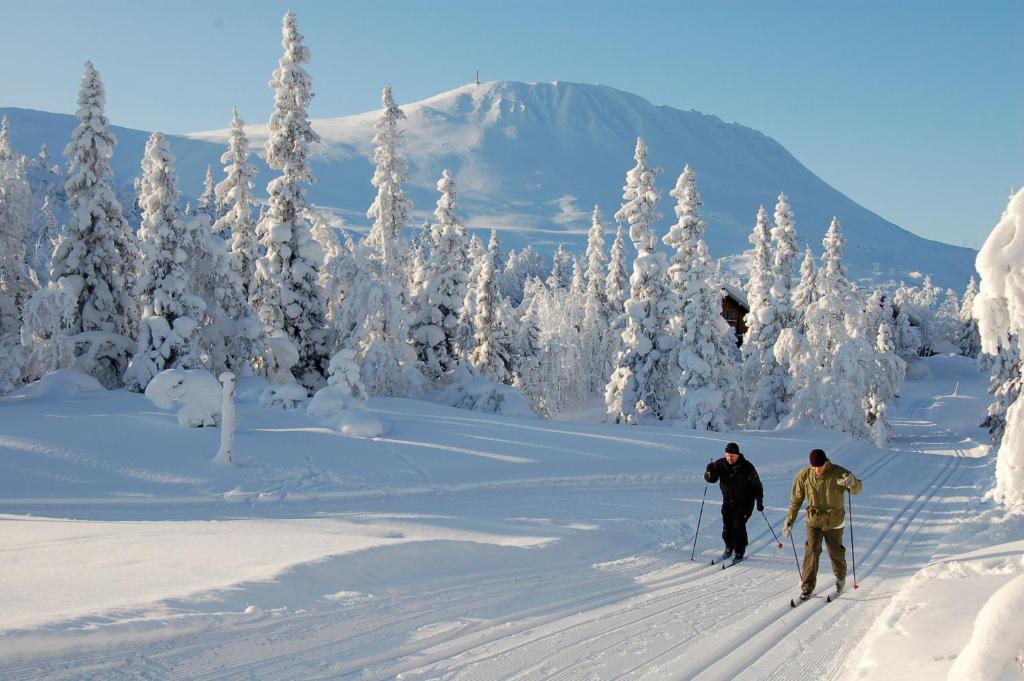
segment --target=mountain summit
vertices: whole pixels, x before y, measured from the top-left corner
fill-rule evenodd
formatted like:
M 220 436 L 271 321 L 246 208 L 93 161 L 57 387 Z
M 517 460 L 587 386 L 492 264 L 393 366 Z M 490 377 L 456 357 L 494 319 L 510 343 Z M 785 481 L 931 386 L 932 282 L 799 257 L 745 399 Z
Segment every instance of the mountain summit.
M 471 228 L 501 230 L 505 248 L 532 243 L 547 251 L 561 241 L 582 253 L 592 207 L 599 204 L 608 226 L 620 204 L 625 172 L 632 167 L 636 137 L 643 137 L 649 146 L 649 163 L 664 170 L 657 180 L 663 218 L 654 226 L 661 237 L 673 220 L 674 200 L 667 195 L 687 162 L 697 173 L 712 256 L 735 256 L 750 248 L 747 240 L 760 204 L 771 212 L 779 192 L 785 192 L 795 212 L 800 244 L 821 253 L 821 240 L 833 215 L 839 216 L 848 244 L 846 258 L 852 276 L 910 282 L 922 273 L 932 273 L 935 283 L 962 289 L 973 270 L 974 251 L 918 237 L 862 207 L 817 177 L 774 140 L 755 130 L 702 113 L 654 105 L 639 96 L 597 84 L 494 82 L 466 85 L 417 102 L 404 104 L 403 150 L 411 166 L 408 193 L 415 203 L 415 219 L 420 222 L 431 214 L 437 199 L 436 182 L 444 168 L 451 168 L 459 187 L 461 211 Z M 337 212 L 357 232 L 367 226 L 366 210 L 375 195 L 371 186 L 373 125 L 380 111 L 312 121 L 322 139 L 310 161 L 317 182 L 308 189 L 310 201 Z M 228 133 L 226 129 L 170 137 L 183 193 L 198 196 L 207 164 L 217 172 Z M 20 152 L 34 154 L 42 142 L 61 150 L 77 120 L 70 116 L 18 109 L 0 109 L 11 118 L 12 142 Z M 127 184 L 137 175 L 147 132 L 113 127 L 119 141 L 112 163 L 117 182 Z M 246 126 L 256 152 L 261 154 L 267 130 L 265 123 Z M 273 175 L 261 160 L 253 159 L 259 168 L 256 191 L 260 194 Z
M 633 165 L 632 154 L 638 135 L 648 143 L 651 164 L 664 170 L 657 183 L 662 193 L 660 233 L 671 223 L 673 200 L 667 195 L 685 164 L 694 167 L 702 194 L 710 248 L 716 257 L 739 254 L 748 248 L 747 241 L 759 204 L 771 211 L 780 190 L 786 193 L 795 211 L 800 241 L 820 253 L 820 242 L 833 214 L 839 217 L 848 240 L 848 261 L 854 275 L 886 279 L 912 279 L 914 272 L 933 272 L 937 281 L 960 288 L 973 270 L 974 251 L 920 238 L 865 209 L 817 177 L 774 140 L 758 131 L 702 113 L 654 105 L 641 97 L 606 86 L 565 82 L 537 83 L 498 81 L 466 85 L 402 107 L 409 118 L 404 128 L 405 151 L 410 163 L 411 194 L 420 215 L 431 211 L 436 200 L 434 186 L 443 168 L 451 168 L 459 185 L 461 204 L 471 226 L 521 233 L 505 242 L 582 243 L 592 206 L 599 205 L 608 222 L 619 205 L 625 171 Z M 319 182 L 309 191 L 314 202 L 335 207 L 357 227 L 373 195 L 369 184 L 375 111 L 362 114 L 312 122 L 323 141 L 313 166 Z M 224 143 L 227 129 L 191 134 L 192 139 Z M 255 148 L 266 138 L 266 125 L 249 126 Z

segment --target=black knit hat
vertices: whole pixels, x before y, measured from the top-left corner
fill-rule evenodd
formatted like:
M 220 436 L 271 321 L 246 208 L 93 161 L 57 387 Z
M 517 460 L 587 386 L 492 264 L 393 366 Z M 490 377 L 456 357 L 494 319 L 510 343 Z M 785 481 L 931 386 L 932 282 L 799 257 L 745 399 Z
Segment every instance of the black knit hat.
M 809 454 L 809 462 L 812 467 L 819 467 L 825 464 L 829 460 L 824 451 L 820 449 L 812 449 Z
M 725 450 L 724 448 L 725 453 L 730 454 L 739 454 L 740 450 L 738 444 L 734 442 L 730 442 L 725 445 Z

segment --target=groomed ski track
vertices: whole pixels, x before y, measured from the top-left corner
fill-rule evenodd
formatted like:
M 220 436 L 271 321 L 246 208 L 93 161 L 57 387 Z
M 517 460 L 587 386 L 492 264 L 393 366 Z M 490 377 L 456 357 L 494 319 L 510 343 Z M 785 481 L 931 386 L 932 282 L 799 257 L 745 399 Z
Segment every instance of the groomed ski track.
M 700 561 L 689 562 L 688 536 L 675 545 L 646 541 L 624 548 L 624 557 L 597 556 L 581 548 L 558 563 L 526 567 L 466 569 L 460 576 L 413 593 L 382 593 L 296 607 L 293 602 L 276 610 L 268 600 L 263 611 L 229 615 L 214 610 L 206 614 L 170 608 L 160 620 L 133 624 L 88 622 L 75 631 L 37 632 L 39 650 L 19 662 L 0 664 L 3 679 L 396 679 L 552 679 L 701 679 L 832 679 L 903 581 L 933 558 L 946 526 L 970 511 L 968 501 L 986 459 L 965 458 L 960 437 L 925 418 L 933 397 L 910 392 L 917 385 L 908 383 L 888 451 L 880 454 L 854 441 L 829 454 L 864 480 L 864 492 L 853 499 L 858 590 L 850 573 L 845 594 L 833 604 L 824 601 L 833 584 L 827 554 L 823 553 L 816 597 L 794 610 L 787 601 L 798 591 L 797 569 L 789 541 L 779 550 L 759 513 L 750 518 L 748 560 L 725 571 L 707 562 L 720 548 L 718 506 L 706 506 L 698 546 Z M 512 507 L 571 503 L 572 491 L 540 487 L 488 492 Z M 781 536 L 789 473 L 771 481 L 767 516 Z M 329 562 L 309 568 L 310 579 L 321 578 L 332 569 Z M 457 493 L 445 499 L 444 513 L 454 513 L 460 505 Z M 802 560 L 803 521 L 793 533 Z M 55 654 L 44 653 L 48 636 L 60 643 Z M 620 503 L 638 503 L 635 490 Z

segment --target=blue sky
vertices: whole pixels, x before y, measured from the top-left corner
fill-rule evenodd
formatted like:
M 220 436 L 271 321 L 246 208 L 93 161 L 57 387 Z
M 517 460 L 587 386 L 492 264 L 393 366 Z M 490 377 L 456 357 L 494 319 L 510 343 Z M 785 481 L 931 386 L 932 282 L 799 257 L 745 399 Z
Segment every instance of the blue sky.
M 156 3 L 98 0 L 87 2 L 3 2 L 6 30 L 0 49 L 0 104 L 73 113 L 83 61 L 92 59 L 107 85 L 109 116 L 118 125 L 176 133 L 226 127 L 234 104 L 248 122 L 267 120 L 273 101 L 267 82 L 280 54 L 280 15 L 294 8 L 313 55 L 314 117 L 341 116 L 377 108 L 381 85 L 390 81 L 400 101 L 414 101 L 471 81 L 478 66 L 483 80 L 599 82 L 640 95 L 655 103 L 714 114 L 770 134 L 820 177 L 878 214 L 923 236 L 978 247 L 998 218 L 1012 186 L 1024 184 L 1024 97 L 1020 35 L 1024 34 L 1024 1 L 969 2 L 615 2 L 562 0 L 501 2 L 311 2 L 223 1 Z

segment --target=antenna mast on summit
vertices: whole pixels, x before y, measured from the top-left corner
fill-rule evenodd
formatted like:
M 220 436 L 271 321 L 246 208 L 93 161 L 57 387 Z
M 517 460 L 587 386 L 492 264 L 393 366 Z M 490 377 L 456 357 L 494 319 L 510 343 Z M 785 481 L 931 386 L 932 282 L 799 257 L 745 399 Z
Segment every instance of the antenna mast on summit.
M 480 85 L 479 73 L 479 69 L 477 67 L 476 72 L 475 83 L 476 85 Z

